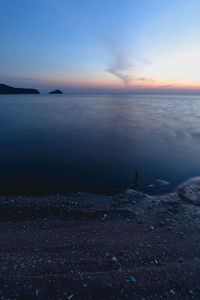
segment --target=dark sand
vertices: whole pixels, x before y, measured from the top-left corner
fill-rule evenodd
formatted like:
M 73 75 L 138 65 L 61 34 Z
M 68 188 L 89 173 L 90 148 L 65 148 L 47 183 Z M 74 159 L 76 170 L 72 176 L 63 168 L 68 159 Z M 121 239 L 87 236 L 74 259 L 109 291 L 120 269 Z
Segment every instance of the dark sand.
M 74 299 L 190 299 L 200 299 L 200 206 L 192 201 L 183 193 L 176 193 L 160 196 L 150 196 L 140 193 L 129 192 L 112 196 L 78 193 L 62 196 L 27 197 L 23 196 L 0 196 L 0 299 Z

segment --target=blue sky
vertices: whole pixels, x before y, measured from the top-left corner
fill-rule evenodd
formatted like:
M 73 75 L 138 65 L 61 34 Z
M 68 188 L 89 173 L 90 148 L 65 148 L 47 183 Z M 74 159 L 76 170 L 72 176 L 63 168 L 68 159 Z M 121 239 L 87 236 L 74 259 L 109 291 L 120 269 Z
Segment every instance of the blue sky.
M 0 81 L 17 86 L 33 86 L 45 91 L 51 88 L 61 87 L 66 90 L 71 87 L 76 88 L 99 88 L 124 89 L 151 88 L 155 89 L 170 88 L 198 88 L 200 84 L 200 1 L 194 0 L 187 1 L 183 0 L 146 0 L 142 1 L 126 0 L 34 0 L 0 0 L 0 30 L 1 36 L 0 59 Z

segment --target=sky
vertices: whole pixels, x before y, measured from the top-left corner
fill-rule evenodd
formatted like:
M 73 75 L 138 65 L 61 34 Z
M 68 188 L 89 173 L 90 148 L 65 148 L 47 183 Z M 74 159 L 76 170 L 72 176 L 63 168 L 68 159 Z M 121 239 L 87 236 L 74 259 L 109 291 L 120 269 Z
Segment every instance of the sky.
M 56 88 L 61 88 L 65 91 L 75 90 L 160 91 L 175 91 L 200 90 L 200 0 L 194 0 L 94 0 L 0 0 L 0 34 L 1 38 L 0 55 L 0 82 L 16 86 L 37 88 L 43 92 Z

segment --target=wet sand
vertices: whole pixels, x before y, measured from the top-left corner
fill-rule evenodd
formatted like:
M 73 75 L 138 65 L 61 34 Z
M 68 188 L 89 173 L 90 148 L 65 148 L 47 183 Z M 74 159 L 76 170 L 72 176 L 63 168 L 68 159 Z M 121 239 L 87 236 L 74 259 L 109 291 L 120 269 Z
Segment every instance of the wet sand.
M 200 272 L 199 268 L 200 258 L 200 207 L 198 201 L 193 201 L 194 196 L 200 200 L 198 191 L 192 194 L 184 186 L 185 190 L 165 195 L 151 196 L 131 190 L 113 195 L 101 195 L 82 193 L 63 195 L 37 197 L 25 196 L 0 196 L 0 299 L 117 299 L 200 299 Z

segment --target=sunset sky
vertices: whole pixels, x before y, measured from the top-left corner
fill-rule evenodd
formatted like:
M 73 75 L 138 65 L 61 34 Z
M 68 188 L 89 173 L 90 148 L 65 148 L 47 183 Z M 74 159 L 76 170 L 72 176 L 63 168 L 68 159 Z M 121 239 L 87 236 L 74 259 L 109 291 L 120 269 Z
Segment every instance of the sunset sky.
M 32 87 L 45 91 L 50 88 L 75 89 L 148 90 L 200 90 L 200 0 L 194 0 L 108 0 L 16 0 L 0 0 L 0 30 L 1 36 L 0 59 L 0 82 L 15 86 Z

